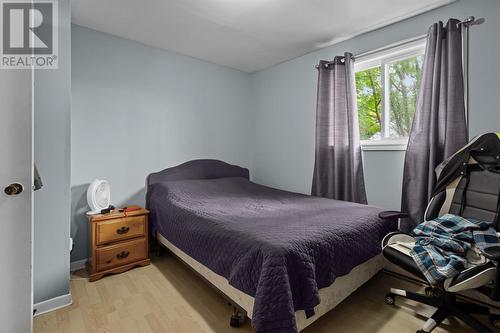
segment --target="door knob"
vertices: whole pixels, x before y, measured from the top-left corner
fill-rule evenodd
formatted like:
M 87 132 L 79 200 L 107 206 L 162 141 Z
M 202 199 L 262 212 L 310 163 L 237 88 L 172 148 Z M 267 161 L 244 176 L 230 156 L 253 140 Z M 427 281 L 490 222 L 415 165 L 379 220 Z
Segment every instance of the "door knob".
M 11 196 L 20 194 L 23 190 L 23 185 L 19 183 L 13 183 L 4 188 L 5 195 L 6 194 Z

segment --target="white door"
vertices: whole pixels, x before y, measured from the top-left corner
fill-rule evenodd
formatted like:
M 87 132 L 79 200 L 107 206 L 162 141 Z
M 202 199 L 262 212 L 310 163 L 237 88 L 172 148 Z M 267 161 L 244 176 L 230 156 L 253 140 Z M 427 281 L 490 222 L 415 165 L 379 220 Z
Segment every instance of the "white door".
M 0 332 L 11 333 L 29 333 L 32 329 L 32 192 L 33 155 L 32 150 L 32 70 L 22 69 L 0 69 Z M 21 192 L 19 185 L 23 187 Z

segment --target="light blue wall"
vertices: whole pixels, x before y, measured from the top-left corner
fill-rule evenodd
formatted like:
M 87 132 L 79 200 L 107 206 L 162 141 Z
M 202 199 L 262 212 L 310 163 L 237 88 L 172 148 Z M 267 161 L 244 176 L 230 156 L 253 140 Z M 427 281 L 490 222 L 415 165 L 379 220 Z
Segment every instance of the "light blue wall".
M 59 68 L 55 70 L 35 70 L 34 85 L 34 159 L 42 178 L 44 185 L 42 189 L 34 193 L 34 263 L 33 272 L 34 302 L 36 303 L 69 293 L 69 276 L 70 254 L 69 250 L 70 226 L 70 110 L 71 91 L 70 18 L 70 5 L 69 0 L 58 0 L 59 21 Z
M 196 158 L 215 158 L 246 166 L 251 166 L 251 137 L 253 130 L 250 89 L 251 83 L 248 74 L 173 53 L 145 46 L 141 44 L 73 25 L 72 30 L 72 177 L 72 233 L 76 242 L 72 262 L 88 257 L 88 238 L 87 223 L 84 214 L 87 210 L 85 194 L 88 183 L 96 178 L 110 181 L 112 203 L 119 206 L 126 204 L 144 204 L 145 182 L 147 174 Z
M 314 66 L 322 59 L 330 59 L 347 51 L 355 54 L 374 49 L 402 40 L 424 34 L 431 24 L 439 20 L 446 21 L 449 17 L 464 18 L 471 15 L 486 18 L 486 24 L 472 27 L 471 36 L 470 95 L 471 101 L 471 135 L 492 131 L 500 131 L 500 111 L 498 105 L 498 90 L 500 86 L 500 67 L 498 63 L 500 56 L 500 0 L 463 0 L 452 4 L 318 51 L 306 55 L 254 74 L 252 78 L 254 88 L 256 132 L 254 144 L 253 175 L 255 181 L 284 189 L 307 193 L 310 193 L 314 156 L 314 139 L 317 72 Z M 402 173 L 405 152 L 395 151 L 373 152 L 364 152 L 365 181 L 369 203 L 389 208 L 398 209 L 400 205 Z

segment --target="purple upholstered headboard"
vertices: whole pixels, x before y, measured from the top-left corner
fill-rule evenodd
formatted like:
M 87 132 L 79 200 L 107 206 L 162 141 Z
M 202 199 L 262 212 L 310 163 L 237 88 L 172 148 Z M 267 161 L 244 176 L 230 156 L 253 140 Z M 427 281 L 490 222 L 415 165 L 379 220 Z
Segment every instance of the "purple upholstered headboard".
M 229 164 L 220 160 L 206 159 L 200 159 L 198 160 L 192 160 L 174 167 L 168 168 L 158 172 L 150 174 L 147 179 L 147 185 L 150 186 L 158 182 L 179 180 L 196 179 L 209 179 L 231 177 L 241 177 L 249 179 L 249 170 L 238 166 Z

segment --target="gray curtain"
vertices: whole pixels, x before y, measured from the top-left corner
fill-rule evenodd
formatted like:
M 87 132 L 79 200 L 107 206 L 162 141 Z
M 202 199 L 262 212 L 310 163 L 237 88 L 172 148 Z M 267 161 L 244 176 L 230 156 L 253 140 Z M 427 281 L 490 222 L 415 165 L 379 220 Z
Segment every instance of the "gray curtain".
M 333 62 L 321 61 L 318 67 L 318 82 L 316 124 L 316 139 L 315 160 L 312 189 L 312 195 L 341 200 L 357 202 L 366 204 L 366 200 L 359 133 L 354 71 L 351 53 L 346 53 L 343 57 L 335 57 Z
M 462 59 L 462 50 L 461 31 L 457 26 L 458 20 L 450 19 L 444 27 L 442 22 L 435 23 L 428 29 L 427 44 L 424 59 L 422 77 L 416 110 L 407 148 L 404 167 L 402 199 L 402 211 L 409 213 L 410 218 L 402 222 L 401 229 L 408 231 L 412 230 L 414 226 L 424 220 L 425 209 L 431 197 L 436 181 L 435 169 L 441 162 L 461 148 L 467 143 L 467 133 L 465 116 Z

